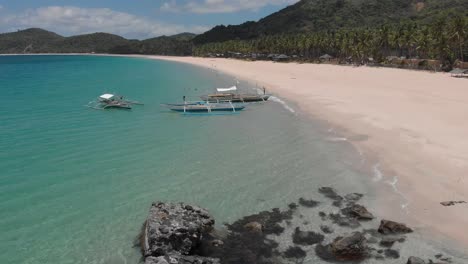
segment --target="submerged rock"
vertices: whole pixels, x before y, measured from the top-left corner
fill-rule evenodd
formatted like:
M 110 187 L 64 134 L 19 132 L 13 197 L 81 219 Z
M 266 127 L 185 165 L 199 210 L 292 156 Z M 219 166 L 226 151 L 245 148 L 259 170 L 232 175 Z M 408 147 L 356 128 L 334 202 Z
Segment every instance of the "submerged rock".
M 287 258 L 298 258 L 298 259 L 306 257 L 307 253 L 301 248 L 296 246 L 294 247 L 290 247 L 284 252 L 284 256 Z
M 301 245 L 311 245 L 319 243 L 323 241 L 324 240 L 324 236 L 322 234 L 316 233 L 312 231 L 301 231 L 299 227 L 296 227 L 295 231 L 292 237 L 293 239 L 293 243 Z
M 319 205 L 319 202 L 317 201 L 311 200 L 307 200 L 303 198 L 300 198 L 299 200 L 299 204 L 302 206 L 310 208 L 313 208 Z
M 408 227 L 404 224 L 392 221 L 386 220 L 382 220 L 378 229 L 378 232 L 385 235 L 390 234 L 399 234 L 412 233 L 413 231 L 412 229 Z
M 326 234 L 330 234 L 334 232 L 334 230 L 330 227 L 325 225 L 321 225 L 320 228 L 322 231 L 323 232 Z
M 316 245 L 316 252 L 318 256 L 326 260 L 331 261 L 346 261 L 361 260 L 367 257 L 369 254 L 365 236 L 361 232 L 357 232 L 345 237 L 338 237 L 331 243 L 325 246 L 321 245 Z
M 364 195 L 359 193 L 353 193 L 345 195 L 345 199 L 350 202 L 356 202 L 360 200 Z
M 363 206 L 358 204 L 353 204 L 341 210 L 343 214 L 352 217 L 356 217 L 357 219 L 364 220 L 371 220 L 375 217 Z
M 340 214 L 329 214 L 329 217 L 333 222 L 334 223 L 340 226 L 353 228 L 357 228 L 361 226 L 361 224 L 355 218 L 343 216 Z
M 198 246 L 204 233 L 212 231 L 215 222 L 205 209 L 199 207 L 183 204 L 185 203 L 168 203 L 158 202 L 152 204 L 143 232 L 142 247 L 144 256 L 164 256 L 171 253 L 176 253 L 184 255 L 188 255 L 192 251 Z
M 385 256 L 389 258 L 393 258 L 396 259 L 400 258 L 400 255 L 398 251 L 393 249 L 386 249 L 384 252 Z
M 409 258 L 406 264 L 426 264 L 425 261 L 420 258 L 412 256 L 412 257 Z
M 326 197 L 336 201 L 339 200 L 339 201 L 343 200 L 343 197 L 337 194 L 336 190 L 334 188 L 328 187 L 321 187 L 320 189 L 319 187 L 319 192 L 325 196 Z

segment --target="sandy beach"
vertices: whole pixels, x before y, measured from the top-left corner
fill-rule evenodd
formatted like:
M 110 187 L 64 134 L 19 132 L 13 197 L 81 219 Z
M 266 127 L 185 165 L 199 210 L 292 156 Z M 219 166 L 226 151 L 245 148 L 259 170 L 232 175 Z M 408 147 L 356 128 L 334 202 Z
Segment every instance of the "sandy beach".
M 468 237 L 464 231 L 468 223 L 468 205 L 462 204 L 450 207 L 444 207 L 439 203 L 445 201 L 468 201 L 468 80 L 453 78 L 448 74 L 384 68 L 355 67 L 328 65 L 266 62 L 261 61 L 251 62 L 228 59 L 144 56 L 150 58 L 182 62 L 218 70 L 265 86 L 269 91 L 298 105 L 303 113 L 328 122 L 343 134 L 369 159 L 376 159 L 383 174 L 382 179 L 376 179 L 388 182 L 388 188 L 397 188 L 407 202 L 401 204 L 401 214 L 383 207 L 379 214 L 396 220 L 403 220 L 420 229 L 433 231 L 437 234 L 458 240 L 463 248 L 468 248 Z

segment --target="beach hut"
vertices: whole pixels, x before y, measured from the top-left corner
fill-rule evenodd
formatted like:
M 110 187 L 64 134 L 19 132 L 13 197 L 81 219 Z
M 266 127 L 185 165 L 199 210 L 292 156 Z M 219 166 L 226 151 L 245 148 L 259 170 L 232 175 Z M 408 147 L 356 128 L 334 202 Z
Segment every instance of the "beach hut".
M 318 58 L 322 61 L 330 61 L 332 58 L 333 60 L 333 56 L 332 56 L 328 54 L 325 54 L 321 56 Z

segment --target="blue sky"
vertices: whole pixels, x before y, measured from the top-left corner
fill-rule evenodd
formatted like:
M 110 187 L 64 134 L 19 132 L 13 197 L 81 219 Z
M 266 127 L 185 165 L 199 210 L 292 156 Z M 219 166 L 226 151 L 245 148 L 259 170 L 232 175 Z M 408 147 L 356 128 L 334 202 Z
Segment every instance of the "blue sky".
M 200 33 L 216 25 L 223 24 L 238 24 L 250 20 L 257 20 L 299 0 L 132 0 L 40 0 L 0 0 L 0 32 L 9 32 L 32 27 L 40 27 L 67 36 L 71 35 L 98 32 L 107 32 L 121 35 L 130 38 L 136 38 L 141 39 L 184 32 L 191 32 Z

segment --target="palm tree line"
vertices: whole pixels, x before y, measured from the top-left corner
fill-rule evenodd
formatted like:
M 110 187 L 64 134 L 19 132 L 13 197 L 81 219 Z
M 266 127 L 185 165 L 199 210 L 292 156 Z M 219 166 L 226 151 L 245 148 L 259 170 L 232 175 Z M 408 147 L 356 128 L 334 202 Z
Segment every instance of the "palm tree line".
M 468 17 L 459 15 L 449 18 L 439 18 L 429 24 L 420 24 L 412 22 L 407 22 L 395 25 L 384 25 L 374 28 L 344 29 L 332 31 L 313 33 L 270 35 L 250 40 L 234 40 L 218 43 L 210 43 L 194 47 L 193 54 L 197 56 L 205 56 L 209 54 L 225 54 L 229 52 L 236 52 L 244 54 L 280 54 L 295 55 L 304 59 L 317 59 L 324 54 L 329 54 L 337 58 L 341 61 L 348 60 L 355 62 L 364 62 L 371 58 L 376 61 L 383 61 L 390 56 L 438 60 L 451 65 L 457 60 L 465 61 L 468 56 Z

